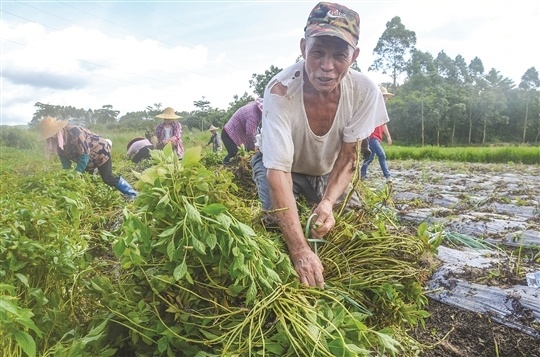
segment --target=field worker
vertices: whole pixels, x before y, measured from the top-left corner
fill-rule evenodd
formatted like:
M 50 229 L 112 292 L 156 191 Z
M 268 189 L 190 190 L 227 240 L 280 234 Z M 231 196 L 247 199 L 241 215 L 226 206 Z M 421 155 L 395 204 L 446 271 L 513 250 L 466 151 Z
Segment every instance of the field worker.
M 237 109 L 225 125 L 222 131 L 221 136 L 224 145 L 227 151 L 227 154 L 223 160 L 223 165 L 228 165 L 231 159 L 237 155 L 239 147 L 243 145 L 246 151 L 251 151 L 255 150 L 255 143 L 257 134 L 261 123 L 263 98 L 258 98 L 254 101 L 252 101 Z
M 311 237 L 321 238 L 335 226 L 333 207 L 350 185 L 356 162 L 357 143 L 369 136 L 377 126 L 387 122 L 388 118 L 383 98 L 377 85 L 365 75 L 349 68 L 359 55 L 358 43 L 360 19 L 356 12 L 340 4 L 320 2 L 310 13 L 304 31 L 304 38 L 300 39 L 301 60 L 277 74 L 266 87 L 264 97 L 264 111 L 262 121 L 262 164 L 265 169 L 272 211 L 282 233 L 291 259 L 301 283 L 320 287 L 324 286 L 323 267 L 319 258 L 311 249 L 304 235 L 295 200 L 298 195 L 303 195 L 309 202 L 314 204 L 315 224 L 311 231 Z
M 127 151 L 126 155 L 132 162 L 137 163 L 145 159 L 150 159 L 150 150 L 154 149 L 153 144 L 147 139 L 142 137 L 138 137 L 131 140 L 127 145 Z
M 45 140 L 46 146 L 46 156 L 48 159 L 51 153 L 59 156 L 64 169 L 71 169 L 72 161 L 76 163 L 75 171 L 82 173 L 87 171 L 92 173 L 96 167 L 104 183 L 117 189 L 125 195 L 131 198 L 135 198 L 137 194 L 130 184 L 121 177 L 112 175 L 112 169 L 111 148 L 108 142 L 100 136 L 80 126 L 69 126 L 67 121 L 59 121 L 51 117 L 46 117 L 40 121 L 39 126 L 40 133 L 39 140 Z
M 369 140 L 369 147 L 372 154 L 366 159 L 365 157 L 362 164 L 360 172 L 362 181 L 366 179 L 368 166 L 372 163 L 376 155 L 378 157 L 379 163 L 384 177 L 386 178 L 387 182 L 391 182 L 391 175 L 388 169 L 385 152 L 381 144 L 383 136 L 383 133 L 386 138 L 388 145 L 392 145 L 392 139 L 386 123 L 375 128 L 374 132 L 370 135 Z M 381 91 L 383 95 L 384 100 L 385 104 L 388 98 L 395 96 L 393 94 L 388 92 L 385 87 L 381 87 Z
M 180 123 L 175 120 L 183 118 L 176 114 L 173 108 L 167 106 L 161 114 L 154 116 L 157 118 L 163 119 L 162 123 L 158 124 L 155 130 L 155 135 L 157 139 L 157 149 L 162 149 L 166 144 L 171 143 L 173 150 L 176 150 L 179 158 L 183 158 L 184 150 L 182 140 L 182 127 Z
M 207 146 L 211 144 L 213 144 L 213 150 L 214 152 L 221 151 L 222 149 L 222 141 L 218 132 L 217 131 L 218 128 L 213 125 L 211 125 L 209 129 L 211 133 L 211 137 L 209 141 L 206 145 Z

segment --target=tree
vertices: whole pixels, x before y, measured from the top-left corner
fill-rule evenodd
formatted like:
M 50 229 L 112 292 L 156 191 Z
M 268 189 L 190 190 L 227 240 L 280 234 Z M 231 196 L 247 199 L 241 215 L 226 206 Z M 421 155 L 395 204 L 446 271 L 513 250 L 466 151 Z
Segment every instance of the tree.
M 27 124 L 30 126 L 37 126 L 37 125 L 41 119 L 47 116 L 50 116 L 55 117 L 57 112 L 55 106 L 53 105 L 38 102 L 33 106 L 37 108 L 38 108 L 34 114 L 31 121 Z
M 241 98 L 237 95 L 233 96 L 234 101 L 230 103 L 229 104 L 229 108 L 227 111 L 226 116 L 229 118 L 241 107 L 254 100 L 256 99 L 254 98 L 246 92 L 245 91 Z
M 109 104 L 107 105 L 103 105 L 101 109 L 96 110 L 94 113 L 95 123 L 101 124 L 105 124 L 114 123 L 117 121 L 117 116 L 118 118 L 119 111 L 115 110 L 113 110 L 113 106 Z
M 148 106 L 146 107 L 146 111 L 147 115 L 145 119 L 146 119 L 150 120 L 155 118 L 155 116 L 161 113 L 162 113 L 162 104 L 161 102 L 159 103 L 154 103 L 153 106 Z
M 528 121 L 529 109 L 529 103 L 532 96 L 537 96 L 536 90 L 540 87 L 540 83 L 539 74 L 535 67 L 530 67 L 524 74 L 521 78 L 521 81 L 518 88 L 522 91 L 525 98 L 526 107 L 525 112 L 523 128 L 522 143 L 526 143 L 526 137 Z
M 207 99 L 206 101 L 204 95 L 201 100 L 193 102 L 194 106 L 198 108 L 199 109 L 195 111 L 195 115 L 200 118 L 200 130 L 203 131 L 206 125 L 207 120 L 206 119 L 209 113 L 211 106 L 210 108 L 210 103 Z
M 486 85 L 486 89 L 482 94 L 481 101 L 484 106 L 482 120 L 483 118 L 482 144 L 485 144 L 487 140 L 488 127 L 500 127 L 504 124 L 508 125 L 509 118 L 506 114 L 507 106 L 507 100 L 503 93 L 511 90 L 514 85 L 511 80 L 500 75 L 493 67 L 485 77 Z M 498 134 L 500 135 L 501 131 L 499 130 Z
M 393 82 L 393 90 L 395 91 L 398 76 L 406 70 L 408 61 L 406 57 L 413 50 L 416 43 L 416 35 L 414 31 L 407 30 L 401 22 L 400 17 L 396 16 L 391 21 L 386 23 L 386 29 L 378 41 L 373 53 L 379 56 L 368 69 L 371 71 L 382 71 L 383 75 L 390 71 Z
M 271 65 L 269 69 L 264 72 L 264 74 L 252 74 L 252 78 L 249 82 L 251 88 L 253 88 L 254 93 L 259 97 L 263 97 L 265 89 L 267 85 L 274 76 L 282 70 L 282 69 L 275 66 Z

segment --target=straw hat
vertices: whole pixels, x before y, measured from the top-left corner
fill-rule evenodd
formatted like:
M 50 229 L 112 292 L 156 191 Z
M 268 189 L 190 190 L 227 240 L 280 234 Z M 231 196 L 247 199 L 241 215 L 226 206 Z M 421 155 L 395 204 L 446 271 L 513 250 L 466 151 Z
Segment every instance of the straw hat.
M 158 118 L 171 120 L 183 118 L 180 116 L 176 115 L 174 109 L 170 107 L 168 107 L 164 109 L 163 113 L 155 116 L 155 118 Z
M 393 94 L 388 92 L 386 88 L 384 87 L 382 87 L 380 88 L 383 95 L 383 97 L 392 97 L 395 95 Z
M 214 131 L 218 129 L 218 128 L 213 125 L 211 125 L 209 129 L 209 131 Z
M 57 133 L 65 127 L 68 123 L 68 121 L 59 121 L 52 117 L 48 116 L 44 118 L 39 122 L 39 140 L 45 140 L 51 137 Z

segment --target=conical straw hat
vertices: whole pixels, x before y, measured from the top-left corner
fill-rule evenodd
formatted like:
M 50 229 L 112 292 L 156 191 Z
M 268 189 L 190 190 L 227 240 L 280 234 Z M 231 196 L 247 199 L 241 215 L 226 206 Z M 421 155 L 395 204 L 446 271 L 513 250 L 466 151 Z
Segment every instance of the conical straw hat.
M 52 117 L 48 116 L 44 118 L 39 122 L 39 140 L 45 140 L 51 137 L 57 133 L 65 127 L 68 123 L 68 121 L 59 121 Z
M 155 116 L 156 118 L 167 119 L 171 120 L 183 118 L 180 116 L 176 115 L 174 109 L 170 107 L 168 107 L 164 109 L 163 113 Z

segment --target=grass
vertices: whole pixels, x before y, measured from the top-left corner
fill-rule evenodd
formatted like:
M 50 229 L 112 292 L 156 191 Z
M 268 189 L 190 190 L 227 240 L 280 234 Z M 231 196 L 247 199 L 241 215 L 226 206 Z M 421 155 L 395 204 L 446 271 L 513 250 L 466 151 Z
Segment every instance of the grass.
M 452 161 L 461 162 L 484 163 L 515 163 L 540 165 L 540 147 L 536 146 L 517 146 L 477 147 L 442 147 L 426 146 L 422 147 L 404 146 L 385 146 L 385 151 L 389 160 L 406 160 L 410 159 L 415 160 Z
M 540 165 L 540 146 L 514 145 L 457 147 L 411 146 L 386 145 L 385 150 L 389 160 L 426 160 L 456 162 L 517 164 Z M 12 147 L 29 150 L 36 149 L 42 151 L 42 142 L 37 142 L 37 132 L 3 126 L 0 131 L 0 147 Z M 136 137 L 144 137 L 144 131 L 126 130 L 121 132 L 116 130 L 108 131 L 101 127 L 89 129 L 113 141 L 113 159 L 116 160 L 125 158 L 126 146 L 129 141 Z M 192 130 L 185 128 L 182 137 L 185 148 L 196 146 L 202 146 L 203 150 L 210 151 L 211 147 L 205 147 L 211 135 L 208 131 Z

